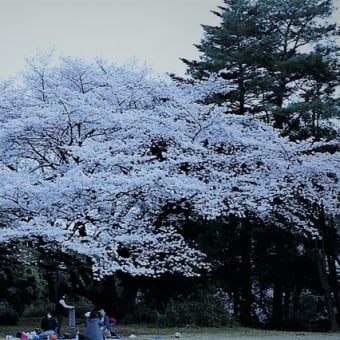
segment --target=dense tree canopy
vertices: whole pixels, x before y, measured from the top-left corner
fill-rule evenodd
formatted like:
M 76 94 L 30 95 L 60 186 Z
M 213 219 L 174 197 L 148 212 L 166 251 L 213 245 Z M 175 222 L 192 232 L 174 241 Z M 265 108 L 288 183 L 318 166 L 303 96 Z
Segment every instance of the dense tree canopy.
M 209 267 L 202 252 L 180 235 L 183 223 L 189 219 L 202 218 L 210 220 L 223 216 L 233 215 L 242 217 L 250 213 L 258 216 L 264 221 L 279 217 L 283 227 L 288 219 L 297 230 L 317 238 L 319 234 L 313 223 L 313 216 L 303 217 L 309 204 L 322 205 L 328 217 L 338 212 L 337 200 L 339 159 L 337 154 L 319 154 L 316 146 L 306 142 L 296 145 L 283 138 L 272 128 L 248 116 L 225 115 L 223 106 L 197 104 L 197 99 L 217 85 L 202 81 L 195 85 L 176 85 L 165 79 L 154 79 L 147 71 L 131 65 L 117 67 L 100 60 L 90 63 L 65 57 L 55 66 L 48 65 L 48 59 L 40 57 L 30 62 L 30 68 L 20 82 L 4 83 L 1 94 L 2 127 L 1 132 L 1 217 L 6 228 L 2 228 L 1 239 L 6 242 L 19 238 L 32 239 L 38 247 L 40 241 L 57 243 L 64 252 L 75 251 L 92 259 L 95 276 L 100 277 L 119 271 L 139 276 L 158 276 L 164 273 L 180 273 L 187 276 L 198 275 L 200 271 Z M 301 199 L 307 201 L 306 206 L 300 206 Z

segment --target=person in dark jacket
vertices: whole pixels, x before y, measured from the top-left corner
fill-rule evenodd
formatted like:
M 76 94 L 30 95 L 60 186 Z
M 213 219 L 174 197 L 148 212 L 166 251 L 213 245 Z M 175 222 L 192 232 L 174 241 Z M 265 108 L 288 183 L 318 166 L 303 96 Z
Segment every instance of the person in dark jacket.
M 72 309 L 74 310 L 75 307 L 71 305 L 69 305 L 65 302 L 66 296 L 67 295 L 62 295 L 62 297 L 57 301 L 56 306 L 55 312 L 57 320 L 58 326 L 58 334 L 61 335 L 61 329 L 63 322 L 64 317 L 66 317 L 69 315 L 69 311 Z
M 38 336 L 34 337 L 35 340 L 46 340 L 52 336 L 57 334 L 58 325 L 56 320 L 49 312 L 45 314 L 41 321 L 41 325 L 40 327 L 42 331 Z
M 55 318 L 49 312 L 45 314 L 41 321 L 41 325 L 40 327 L 42 331 L 47 331 L 51 330 L 56 331 L 57 329 L 57 322 Z
M 100 327 L 100 322 L 96 311 L 91 311 L 90 315 L 86 321 L 86 327 L 85 325 L 84 335 L 86 339 L 87 340 L 103 340 L 103 334 Z

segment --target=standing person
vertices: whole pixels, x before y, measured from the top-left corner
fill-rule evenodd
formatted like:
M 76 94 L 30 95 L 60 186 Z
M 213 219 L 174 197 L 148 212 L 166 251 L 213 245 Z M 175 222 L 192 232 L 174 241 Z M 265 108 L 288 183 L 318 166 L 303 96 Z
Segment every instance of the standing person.
M 58 326 L 58 334 L 61 335 L 61 329 L 64 317 L 69 316 L 72 314 L 74 315 L 74 309 L 75 307 L 71 305 L 69 305 L 65 302 L 66 296 L 67 295 L 62 295 L 62 297 L 57 301 L 56 306 L 56 315 Z
M 86 340 L 103 340 L 103 334 L 101 329 L 99 323 L 100 322 L 96 311 L 92 311 L 86 322 L 84 333 Z

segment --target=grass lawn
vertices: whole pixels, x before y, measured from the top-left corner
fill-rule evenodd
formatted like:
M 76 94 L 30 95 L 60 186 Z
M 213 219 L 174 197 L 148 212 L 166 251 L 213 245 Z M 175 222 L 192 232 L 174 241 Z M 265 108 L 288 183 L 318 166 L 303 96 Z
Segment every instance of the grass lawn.
M 181 339 L 191 340 L 230 339 L 250 339 L 257 340 L 265 338 L 267 339 L 284 340 L 290 339 L 313 340 L 320 340 L 324 339 L 329 340 L 335 339 L 340 339 L 340 333 L 319 333 L 297 332 L 270 331 L 266 330 L 261 330 L 241 327 L 229 328 L 158 328 L 153 326 L 141 325 L 117 325 L 117 333 L 125 337 L 123 338 L 128 340 L 130 335 L 135 335 L 137 340 L 174 340 L 176 332 L 180 332 Z M 17 326 L 0 326 L 0 339 L 5 339 L 5 335 L 13 335 L 15 338 L 16 333 L 24 330 L 31 331 L 40 326 L 40 318 L 21 318 Z M 70 334 L 74 333 L 74 330 L 70 330 Z M 79 329 L 82 330 L 82 325 L 79 325 Z M 65 328 L 63 332 L 68 331 Z

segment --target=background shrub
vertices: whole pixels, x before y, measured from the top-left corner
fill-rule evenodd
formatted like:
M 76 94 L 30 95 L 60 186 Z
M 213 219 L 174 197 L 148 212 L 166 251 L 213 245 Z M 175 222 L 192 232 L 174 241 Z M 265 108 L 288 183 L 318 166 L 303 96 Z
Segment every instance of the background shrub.
M 177 326 L 188 326 L 211 327 L 230 326 L 231 320 L 227 312 L 221 302 L 216 298 L 210 295 L 199 300 L 191 300 L 191 299 L 180 301 L 170 300 L 164 311 L 159 318 L 159 325 L 168 327 Z
M 125 324 L 138 323 L 157 323 L 159 318 L 159 313 L 155 309 L 150 307 L 143 303 L 139 303 L 138 302 L 131 312 L 124 314 L 126 315 L 122 318 L 121 322 Z
M 3 325 L 13 325 L 17 324 L 18 320 L 18 315 L 14 308 L 6 302 L 0 302 L 0 324 Z
M 23 315 L 27 317 L 34 317 L 38 316 L 41 317 L 48 311 L 54 314 L 56 306 L 54 302 L 49 301 L 49 300 L 45 298 L 43 299 L 39 299 L 25 309 Z M 85 313 L 94 309 L 94 306 L 91 301 L 84 297 L 78 295 L 74 295 L 71 299 L 66 302 L 76 307 L 76 312 L 77 318 L 83 318 Z

